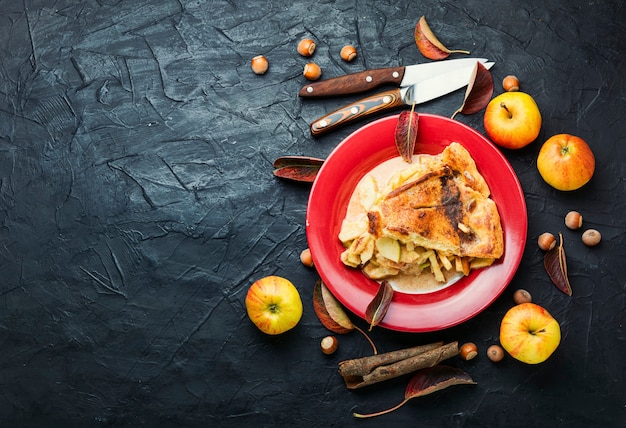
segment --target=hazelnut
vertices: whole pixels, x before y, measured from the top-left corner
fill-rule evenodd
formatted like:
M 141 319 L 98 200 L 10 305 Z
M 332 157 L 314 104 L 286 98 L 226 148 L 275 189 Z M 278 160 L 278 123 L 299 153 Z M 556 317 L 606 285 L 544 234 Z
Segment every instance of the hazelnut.
M 573 229 L 578 229 L 582 226 L 583 220 L 582 216 L 579 212 L 575 211 L 572 211 L 568 212 L 565 218 L 565 223 L 568 228 Z
M 599 231 L 594 229 L 588 229 L 583 233 L 582 238 L 583 243 L 588 246 L 594 246 L 600 243 L 601 239 L 601 235 Z
M 478 351 L 477 346 L 473 343 L 469 342 L 462 345 L 459 350 L 459 354 L 462 359 L 466 361 L 470 360 L 476 357 L 478 353 Z
M 263 74 L 267 71 L 269 66 L 268 61 L 265 56 L 261 55 L 259 55 L 254 57 L 251 61 L 251 67 L 254 73 L 259 74 L 259 75 Z
M 338 347 L 338 341 L 336 337 L 334 336 L 327 336 L 322 339 L 320 343 L 320 347 L 323 353 L 327 355 L 333 354 L 337 349 Z
M 321 68 L 317 64 L 310 62 L 312 63 L 307 63 L 304 68 L 303 75 L 306 79 L 311 80 L 315 80 L 319 79 L 322 73 Z
M 522 289 L 519 289 L 514 292 L 513 297 L 515 304 L 529 303 L 532 302 L 532 297 L 530 293 L 526 290 Z
M 516 76 L 512 75 L 509 75 L 504 78 L 502 83 L 504 91 L 511 92 L 519 91 L 519 84 L 520 86 L 519 80 Z
M 297 48 L 297 52 L 301 55 L 305 57 L 311 57 L 313 54 L 316 48 L 316 43 L 311 39 L 307 38 L 300 41 Z
M 489 359 L 493 362 L 497 362 L 501 361 L 504 357 L 504 352 L 503 348 L 498 345 L 491 345 L 487 350 L 487 355 Z
M 301 252 L 300 257 L 302 264 L 308 267 L 313 267 L 314 264 L 312 258 L 311 253 L 309 248 L 306 248 Z
M 548 251 L 555 247 L 556 243 L 556 239 L 553 234 L 549 233 L 550 232 L 545 232 L 538 237 L 538 244 L 539 248 L 545 251 Z
M 351 45 L 345 45 L 341 50 L 340 55 L 343 60 L 349 62 L 353 60 L 357 55 L 357 52 L 355 47 Z

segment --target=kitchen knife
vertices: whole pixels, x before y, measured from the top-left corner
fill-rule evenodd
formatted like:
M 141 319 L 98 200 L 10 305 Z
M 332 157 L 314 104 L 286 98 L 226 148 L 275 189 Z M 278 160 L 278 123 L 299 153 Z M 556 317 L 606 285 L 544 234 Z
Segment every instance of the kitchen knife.
M 367 70 L 311 83 L 302 87 L 298 95 L 302 97 L 322 97 L 354 94 L 367 91 L 386 84 L 402 87 L 410 86 L 419 82 L 456 69 L 474 65 L 477 60 L 485 64 L 488 60 L 484 58 L 463 58 L 412 65 Z
M 454 70 L 419 82 L 407 87 L 390 90 L 367 97 L 343 107 L 314 121 L 310 126 L 311 135 L 316 136 L 361 118 L 406 105 L 418 104 L 426 102 L 454 91 L 468 84 L 476 66 L 475 65 Z M 493 61 L 483 64 L 489 70 L 494 64 Z

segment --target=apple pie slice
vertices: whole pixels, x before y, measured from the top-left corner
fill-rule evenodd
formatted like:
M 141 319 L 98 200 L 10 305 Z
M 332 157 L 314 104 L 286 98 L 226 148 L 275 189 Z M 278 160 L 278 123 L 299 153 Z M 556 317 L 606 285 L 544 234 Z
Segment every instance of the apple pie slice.
M 449 276 L 445 273 L 461 272 L 467 275 L 471 269 L 487 266 L 502 256 L 504 248 L 502 227 L 496 203 L 490 198 L 489 187 L 477 169 L 474 161 L 464 147 L 457 143 L 451 143 L 440 155 L 423 155 L 416 164 L 394 175 L 385 190 L 379 194 L 366 212 L 366 221 L 361 217 L 358 222 L 344 221 L 340 238 L 346 248 L 342 255 L 342 260 L 346 265 L 363 268 L 364 272 L 373 279 L 381 279 L 400 274 L 419 275 L 425 270 L 433 273 L 438 282 L 445 282 Z

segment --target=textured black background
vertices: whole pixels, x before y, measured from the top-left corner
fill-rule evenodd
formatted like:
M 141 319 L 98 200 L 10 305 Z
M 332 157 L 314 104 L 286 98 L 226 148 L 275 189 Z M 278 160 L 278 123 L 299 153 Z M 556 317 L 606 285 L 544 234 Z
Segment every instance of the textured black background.
M 226 1 L 0 0 L 0 425 L 4 426 L 359 426 L 402 425 L 475 427 L 516 426 L 554 427 L 624 426 L 626 419 L 625 241 L 626 75 L 626 7 L 623 1 L 365 1 Z M 297 42 L 307 35 L 319 43 L 314 57 L 327 78 L 369 68 L 426 62 L 414 44 L 413 29 L 422 14 L 445 45 L 496 61 L 492 74 L 497 85 L 506 74 L 517 74 L 542 111 L 544 121 L 539 140 L 521 151 L 504 151 L 522 183 L 528 207 L 528 243 L 517 275 L 502 296 L 478 317 L 446 331 L 417 335 L 375 329 L 371 336 L 382 352 L 434 340 L 475 341 L 482 351 L 472 362 L 450 361 L 473 376 L 477 386 L 459 386 L 413 401 L 393 414 L 369 421 L 354 421 L 351 412 L 381 410 L 402 400 L 408 377 L 354 392 L 348 391 L 336 370 L 338 361 L 371 353 L 366 341 L 356 333 L 340 337 L 340 350 L 329 358 L 318 351 L 319 339 L 327 334 L 312 311 L 311 298 L 316 272 L 299 264 L 299 252 L 307 247 L 304 222 L 309 188 L 274 179 L 271 161 L 282 155 L 325 156 L 360 123 L 314 140 L 309 134 L 308 123 L 350 99 L 304 100 L 297 97 L 305 60 L 296 53 Z M 528 367 L 509 358 L 496 366 L 482 352 L 498 339 L 499 321 L 512 303 L 512 291 L 523 286 L 560 321 L 563 337 L 558 351 L 544 364 Z M 304 302 L 304 317 L 295 329 L 279 337 L 264 336 L 248 320 L 243 302 L 251 282 L 268 274 L 283 275 L 297 284 Z M 579 191 L 563 194 L 544 184 L 536 169 L 536 156 L 542 141 L 561 131 L 585 137 L 596 154 L 597 170 L 591 182 Z M 545 230 L 564 234 L 574 296 L 566 297 L 549 282 L 535 238 Z M 604 242 L 589 250 L 579 240 L 580 232 L 565 229 L 562 218 L 571 209 L 582 211 L 586 226 L 601 230 Z M 462 103 L 463 90 L 418 107 L 418 111 L 449 116 Z M 262 53 L 270 60 L 270 71 L 262 77 L 251 73 L 249 60 Z M 339 60 L 339 50 L 346 42 L 356 45 L 359 55 L 351 64 Z M 481 113 L 456 119 L 484 132 Z

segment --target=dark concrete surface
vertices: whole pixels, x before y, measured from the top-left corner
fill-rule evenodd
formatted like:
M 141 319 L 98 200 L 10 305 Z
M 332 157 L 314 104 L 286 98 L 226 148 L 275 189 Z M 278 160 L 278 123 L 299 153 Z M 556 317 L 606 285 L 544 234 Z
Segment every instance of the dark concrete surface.
M 0 425 L 33 427 L 86 426 L 342 427 L 347 426 L 515 427 L 623 427 L 626 420 L 626 254 L 624 234 L 626 155 L 626 7 L 624 1 L 369 1 L 231 1 L 0 0 Z M 485 312 L 454 328 L 422 335 L 376 329 L 370 334 L 382 352 L 434 340 L 474 341 L 483 352 L 474 360 L 449 362 L 469 373 L 478 385 L 456 387 L 412 401 L 394 413 L 368 421 L 353 420 L 352 411 L 379 411 L 402 400 L 407 377 L 357 391 L 348 391 L 337 371 L 337 361 L 369 354 L 369 345 L 356 333 L 340 337 L 340 350 L 331 357 L 318 352 L 319 340 L 328 333 L 314 314 L 311 301 L 316 272 L 299 264 L 299 252 L 307 247 L 305 229 L 308 188 L 278 180 L 272 174 L 272 161 L 282 155 L 326 156 L 343 139 L 367 120 L 313 140 L 308 123 L 354 98 L 307 100 L 298 97 L 305 60 L 296 53 L 297 41 L 308 36 L 319 42 L 314 58 L 327 78 L 369 68 L 426 62 L 415 46 L 412 30 L 422 14 L 445 45 L 497 61 L 492 71 L 498 95 L 503 76 L 518 74 L 524 91 L 535 97 L 545 120 L 538 141 L 519 151 L 504 151 L 523 187 L 528 208 L 528 239 L 519 271 L 505 292 Z M 513 290 L 523 287 L 562 324 L 562 343 L 554 355 L 540 366 L 527 366 L 508 358 L 496 366 L 484 357 L 485 348 L 498 340 L 499 321 L 511 305 Z M 269 274 L 283 275 L 296 283 L 304 302 L 304 317 L 294 330 L 277 338 L 263 335 L 249 322 L 244 305 L 245 292 L 254 280 Z M 586 138 L 596 155 L 597 169 L 591 183 L 573 193 L 558 192 L 544 183 L 536 169 L 536 156 L 542 141 L 562 131 Z M 545 230 L 564 233 L 573 297 L 565 296 L 549 282 L 535 238 Z M 586 226 L 600 229 L 604 241 L 595 249 L 582 246 L 578 233 L 564 228 L 563 217 L 571 209 L 582 211 Z M 450 116 L 462 101 L 463 90 L 423 105 L 417 111 Z M 260 53 L 269 59 L 270 69 L 263 77 L 252 74 L 248 61 Z M 350 64 L 339 60 L 339 49 L 348 42 L 358 48 L 358 58 Z M 484 133 L 481 113 L 455 118 Z

